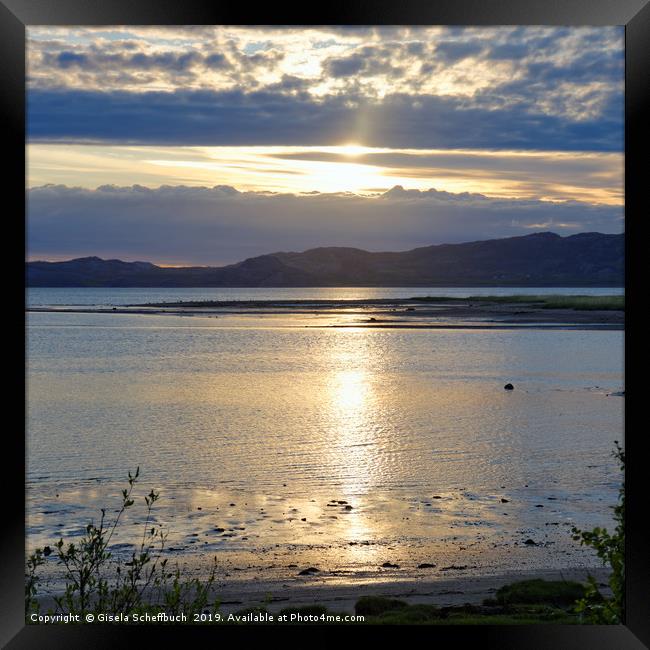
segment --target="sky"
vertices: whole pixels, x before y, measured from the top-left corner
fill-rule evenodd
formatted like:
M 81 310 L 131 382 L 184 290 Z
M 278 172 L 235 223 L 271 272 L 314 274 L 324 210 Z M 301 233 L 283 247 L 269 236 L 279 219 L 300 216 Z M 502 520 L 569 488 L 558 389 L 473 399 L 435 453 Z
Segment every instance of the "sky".
M 350 246 L 371 250 L 406 250 L 420 246 L 523 235 L 546 230 L 568 235 L 586 231 L 623 232 L 624 36 L 623 27 L 283 27 L 178 26 L 28 27 L 27 55 L 27 259 L 59 260 L 90 255 L 171 265 L 220 265 L 275 251 L 303 250 L 319 246 Z

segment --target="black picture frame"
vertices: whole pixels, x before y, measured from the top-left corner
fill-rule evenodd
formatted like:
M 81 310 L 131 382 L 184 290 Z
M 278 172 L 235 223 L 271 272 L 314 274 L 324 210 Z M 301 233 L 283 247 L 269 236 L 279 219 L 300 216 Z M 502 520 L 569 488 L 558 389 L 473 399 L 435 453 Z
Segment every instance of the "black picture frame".
M 241 3 L 199 0 L 0 0 L 0 117 L 4 135 L 5 160 L 10 163 L 6 173 L 4 203 L 13 221 L 20 223 L 19 214 L 25 214 L 24 172 L 25 150 L 25 27 L 29 25 L 176 24 L 272 24 L 313 25 L 323 24 L 502 25 L 624 25 L 626 33 L 625 156 L 626 244 L 626 275 L 627 313 L 625 335 L 625 368 L 632 370 L 639 357 L 634 313 L 638 294 L 642 219 L 647 213 L 644 171 L 648 140 L 643 126 L 650 113 L 650 0 L 565 0 L 561 3 L 544 0 L 389 0 L 329 2 L 311 6 L 270 3 L 253 9 Z M 650 646 L 650 557 L 648 539 L 642 532 L 647 515 L 644 471 L 648 456 L 643 447 L 644 426 L 632 425 L 626 433 L 626 609 L 624 626 L 435 627 L 400 629 L 399 634 L 423 634 L 424 641 L 440 647 L 468 643 L 470 647 L 521 648 L 578 648 L 639 649 Z M 227 637 L 242 641 L 251 632 L 264 634 L 266 643 L 275 635 L 292 638 L 299 631 L 314 639 L 313 631 L 306 627 L 211 628 L 191 626 L 134 627 L 99 625 L 24 626 L 24 494 L 16 490 L 4 494 L 6 525 L 0 540 L 0 643 L 7 648 L 42 648 L 121 647 L 170 639 L 170 633 L 179 633 L 184 643 L 223 643 Z M 14 428 L 5 427 L 4 438 L 5 489 L 13 475 L 14 485 L 24 483 L 24 441 Z M 19 225 L 15 239 L 6 239 L 7 263 L 17 270 L 25 261 L 25 231 Z M 340 626 L 319 629 L 319 640 L 343 633 L 347 639 L 362 632 L 366 641 L 378 628 Z M 15 306 L 18 317 L 11 331 L 24 340 L 24 288 L 16 282 Z M 638 406 L 639 386 L 626 387 L 626 421 Z M 12 381 L 14 390 L 25 392 L 24 355 L 17 354 L 18 376 Z

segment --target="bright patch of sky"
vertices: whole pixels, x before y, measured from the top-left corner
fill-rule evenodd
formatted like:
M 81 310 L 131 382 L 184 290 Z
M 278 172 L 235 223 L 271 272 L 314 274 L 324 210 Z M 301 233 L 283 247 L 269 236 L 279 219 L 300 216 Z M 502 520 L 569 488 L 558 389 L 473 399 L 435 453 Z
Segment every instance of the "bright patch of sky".
M 109 146 L 34 144 L 29 147 L 30 186 L 54 183 L 92 188 L 105 184 L 126 185 L 136 181 L 143 186 L 155 187 L 161 184 L 182 184 L 196 186 L 231 185 L 243 191 L 291 192 L 333 192 L 346 191 L 369 196 L 382 193 L 396 185 L 411 189 L 425 190 L 432 187 L 449 192 L 479 192 L 489 197 L 538 198 L 551 201 L 574 200 L 615 205 L 622 204 L 623 159 L 621 154 L 609 152 L 601 153 L 402 149 L 370 148 L 353 145 L 322 147 L 113 147 Z

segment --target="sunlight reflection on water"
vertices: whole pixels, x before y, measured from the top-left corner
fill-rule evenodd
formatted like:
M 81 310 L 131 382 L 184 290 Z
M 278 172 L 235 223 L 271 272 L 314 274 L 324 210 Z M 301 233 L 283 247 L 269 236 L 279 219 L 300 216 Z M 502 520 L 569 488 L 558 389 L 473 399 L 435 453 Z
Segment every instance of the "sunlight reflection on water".
M 175 529 L 177 545 L 200 544 L 206 548 L 243 548 L 263 544 L 344 544 L 346 562 L 377 560 L 386 546 L 400 539 L 454 539 L 473 544 L 482 535 L 493 544 L 529 528 L 550 531 L 559 522 L 607 523 L 617 488 L 617 468 L 610 455 L 613 440 L 622 438 L 623 398 L 608 395 L 623 388 L 623 332 L 611 331 L 453 331 L 292 329 L 218 328 L 191 325 L 206 320 L 166 316 L 119 315 L 119 328 L 112 314 L 29 314 L 28 347 L 28 423 L 27 464 L 30 536 L 45 540 L 62 531 L 74 532 L 121 486 L 128 470 L 140 464 L 144 487 L 162 489 L 159 520 Z M 516 384 L 513 392 L 502 390 L 506 380 Z

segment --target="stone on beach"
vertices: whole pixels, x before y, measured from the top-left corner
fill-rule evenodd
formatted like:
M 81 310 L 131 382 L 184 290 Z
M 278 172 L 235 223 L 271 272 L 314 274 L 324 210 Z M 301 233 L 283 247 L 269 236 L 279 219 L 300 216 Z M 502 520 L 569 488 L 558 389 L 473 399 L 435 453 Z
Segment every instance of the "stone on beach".
M 319 572 L 319 569 L 318 569 L 314 567 L 309 567 L 299 572 L 298 575 L 312 575 Z

